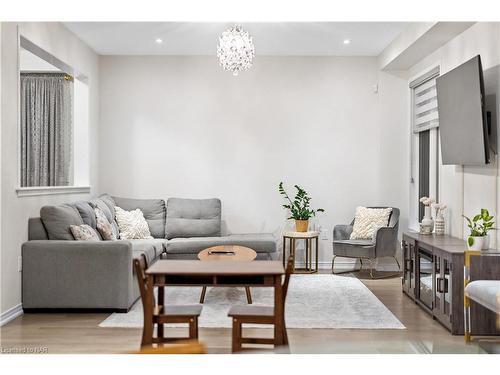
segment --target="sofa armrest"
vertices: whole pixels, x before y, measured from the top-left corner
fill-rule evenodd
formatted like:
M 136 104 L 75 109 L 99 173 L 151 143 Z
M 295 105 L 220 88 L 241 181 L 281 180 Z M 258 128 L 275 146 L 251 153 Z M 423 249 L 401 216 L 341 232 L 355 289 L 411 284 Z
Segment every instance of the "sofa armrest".
M 97 308 L 128 309 L 135 298 L 133 289 L 132 244 L 127 241 L 76 241 L 41 240 L 25 242 L 22 246 L 23 274 L 23 308 Z
M 333 240 L 347 240 L 349 239 L 353 229 L 353 225 L 337 225 L 334 227 L 333 234 Z

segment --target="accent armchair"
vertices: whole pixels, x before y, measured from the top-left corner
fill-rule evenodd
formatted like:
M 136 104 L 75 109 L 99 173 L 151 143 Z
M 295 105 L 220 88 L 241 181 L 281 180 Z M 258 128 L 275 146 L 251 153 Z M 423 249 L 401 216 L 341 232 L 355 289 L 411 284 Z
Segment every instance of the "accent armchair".
M 400 213 L 399 209 L 393 207 L 387 227 L 381 227 L 376 230 L 372 239 L 354 240 L 349 239 L 353 229 L 354 220 L 348 225 L 335 225 L 333 232 L 333 248 L 332 273 L 339 274 L 353 271 L 334 272 L 334 266 L 336 257 L 340 257 L 355 258 L 360 260 L 360 268 L 355 271 L 360 271 L 363 266 L 363 260 L 368 260 L 370 267 L 370 277 L 374 279 L 374 263 L 378 258 L 387 257 L 392 257 L 396 262 L 400 271 L 400 264 L 396 257 L 397 251 L 399 247 L 398 238 L 398 230 Z M 369 207 L 372 208 L 388 208 L 386 207 Z

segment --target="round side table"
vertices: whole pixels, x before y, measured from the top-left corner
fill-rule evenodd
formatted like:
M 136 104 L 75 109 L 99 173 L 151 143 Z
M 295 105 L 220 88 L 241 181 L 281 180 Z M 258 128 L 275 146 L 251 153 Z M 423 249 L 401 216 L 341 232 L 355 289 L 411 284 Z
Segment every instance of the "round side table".
M 296 240 L 305 240 L 305 267 L 301 268 L 293 268 L 293 273 L 318 273 L 319 232 L 317 231 L 299 232 L 289 231 L 283 233 L 283 264 L 285 266 L 287 250 L 287 240 L 289 244 L 288 248 L 290 256 L 293 256 L 296 262 Z M 314 266 L 313 263 L 313 242 L 314 246 Z

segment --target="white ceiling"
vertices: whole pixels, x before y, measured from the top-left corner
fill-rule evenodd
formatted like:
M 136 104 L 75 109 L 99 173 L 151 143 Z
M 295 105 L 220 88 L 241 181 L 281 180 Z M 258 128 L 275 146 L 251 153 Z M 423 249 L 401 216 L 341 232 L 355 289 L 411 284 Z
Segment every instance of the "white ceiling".
M 257 55 L 284 56 L 378 56 L 388 44 L 394 40 L 409 23 L 403 22 L 325 22 L 315 23 L 281 22 L 279 23 L 243 23 L 242 26 L 252 34 Z M 64 24 L 74 33 L 98 53 L 104 55 L 215 55 L 218 37 L 222 31 L 233 23 L 142 22 L 68 22 Z M 158 44 L 154 41 L 160 37 L 164 43 Z M 346 45 L 342 42 L 347 38 L 352 42 Z

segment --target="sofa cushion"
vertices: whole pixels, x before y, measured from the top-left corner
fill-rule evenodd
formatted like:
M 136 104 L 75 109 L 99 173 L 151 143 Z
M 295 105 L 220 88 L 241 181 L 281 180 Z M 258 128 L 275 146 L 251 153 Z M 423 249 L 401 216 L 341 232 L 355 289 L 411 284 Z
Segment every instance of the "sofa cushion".
M 170 239 L 175 238 L 204 237 L 219 237 L 221 234 L 221 203 L 219 199 L 193 199 L 171 198 L 167 202 L 166 229 L 166 238 Z
M 353 240 L 371 239 L 375 233 L 377 228 L 388 226 L 390 215 L 391 217 L 392 208 L 369 208 L 360 206 L 356 208 L 355 218 L 352 232 L 349 238 Z
M 250 248 L 254 250 L 258 253 L 272 253 L 276 252 L 276 239 L 274 235 L 270 233 L 256 233 L 254 234 L 233 234 L 226 237 L 227 244 L 245 246 Z
M 50 206 L 43 206 L 40 211 L 41 218 L 50 240 L 75 240 L 70 230 L 70 225 L 82 225 L 84 223 L 77 209 L 71 205 L 63 204 L 64 205 Z
M 113 197 L 116 206 L 128 211 L 134 210 L 138 208 L 142 211 L 150 230 L 152 236 L 156 238 L 165 238 L 165 222 L 166 214 L 165 201 L 162 199 L 133 199 L 129 198 Z
M 134 258 L 141 254 L 145 255 L 149 265 L 151 265 L 154 260 L 161 255 L 164 251 L 164 243 L 167 241 L 163 239 L 134 239 L 132 240 L 128 240 L 132 245 L 133 254 Z
M 119 227 L 121 239 L 150 239 L 154 238 L 151 236 L 149 227 L 147 223 L 141 210 L 137 209 L 129 211 L 127 211 L 115 205 L 116 219 L 117 223 Z
M 276 240 L 272 234 L 262 233 L 264 234 L 242 234 L 219 237 L 203 237 L 181 238 L 176 238 L 169 240 L 166 244 L 166 250 L 167 254 L 195 254 L 209 247 L 223 245 L 237 245 L 249 247 L 253 249 L 258 253 L 272 253 L 276 251 Z
M 83 225 L 70 225 L 70 230 L 75 240 L 84 241 L 98 241 L 102 240 L 97 230 L 86 224 L 81 224 Z
M 105 195 L 94 199 L 88 202 L 95 209 L 96 207 L 102 210 L 106 218 L 109 222 L 113 228 L 113 231 L 118 235 L 119 233 L 119 229 L 115 219 L 115 215 L 114 206 L 112 208 L 108 205 L 112 203 L 108 197 L 110 196 Z
M 113 198 L 108 194 L 101 194 L 98 199 L 102 200 L 106 205 L 109 209 L 112 216 L 114 218 L 116 214 L 114 208 L 116 204 Z
M 94 209 L 96 217 L 97 228 L 103 240 L 116 240 L 119 238 L 119 234 L 108 220 L 104 212 L 98 206 Z
M 339 256 L 351 257 L 374 258 L 375 256 L 375 243 L 371 240 L 333 240 L 333 251 L 334 255 Z
M 78 211 L 84 223 L 95 229 L 96 229 L 96 219 L 94 210 L 90 203 L 86 201 L 79 201 L 75 202 L 70 204 L 70 205 L 76 208 Z

